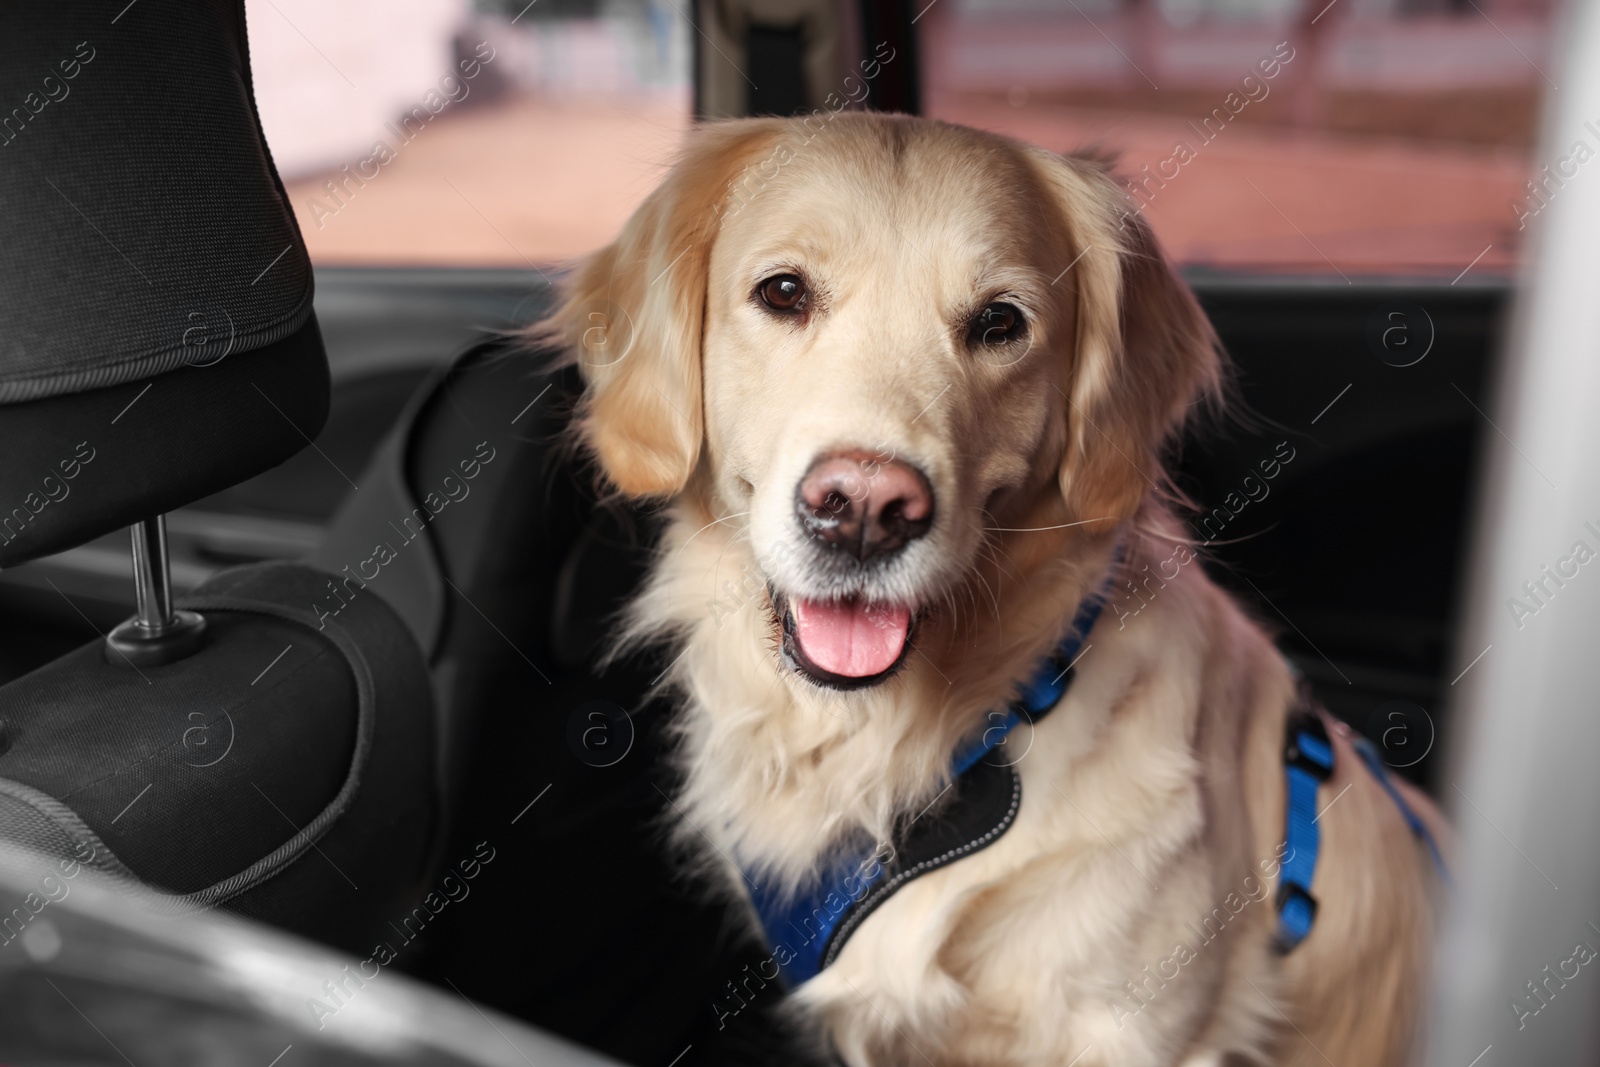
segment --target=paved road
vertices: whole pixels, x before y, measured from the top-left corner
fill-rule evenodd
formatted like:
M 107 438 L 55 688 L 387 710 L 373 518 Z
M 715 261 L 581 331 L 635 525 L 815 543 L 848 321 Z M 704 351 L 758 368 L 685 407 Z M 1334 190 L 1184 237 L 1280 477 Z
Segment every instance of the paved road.
M 1138 173 L 1146 164 L 1172 177 L 1149 199 L 1146 212 L 1170 252 L 1181 262 L 1348 275 L 1403 272 L 1453 278 L 1477 258 L 1472 273 L 1504 271 L 1515 261 L 1520 240 L 1510 205 L 1530 165 L 1516 150 L 1290 134 L 1264 126 L 1235 125 L 1205 144 L 1181 117 L 955 97 L 932 99 L 929 110 L 938 117 L 1011 133 L 1057 150 L 1095 142 L 1121 152 L 1125 170 Z M 298 181 L 289 188 L 315 261 L 324 263 L 539 265 L 581 254 L 606 242 L 657 180 L 688 123 L 686 100 L 670 98 L 560 102 L 523 97 L 439 117 L 340 204 L 319 193 L 320 179 Z M 1169 162 L 1180 139 L 1195 152 L 1182 166 Z

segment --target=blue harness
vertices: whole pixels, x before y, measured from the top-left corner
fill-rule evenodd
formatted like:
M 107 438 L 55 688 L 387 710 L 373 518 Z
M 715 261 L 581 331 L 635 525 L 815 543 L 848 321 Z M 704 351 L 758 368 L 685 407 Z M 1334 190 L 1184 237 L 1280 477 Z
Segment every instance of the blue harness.
M 1276 901 L 1279 921 L 1277 938 L 1280 951 L 1289 952 L 1311 932 L 1318 904 L 1311 892 L 1320 846 L 1318 788 L 1331 774 L 1334 767 L 1333 748 L 1320 715 L 1309 707 L 1308 696 L 1302 689 L 1302 703 L 1289 717 L 1285 755 L 1287 792 L 1285 843 L 1287 850 L 1282 863 Z
M 1312 930 L 1318 904 L 1311 892 L 1320 846 L 1318 795 L 1320 785 L 1330 777 L 1334 768 L 1334 751 L 1320 713 L 1315 710 L 1307 687 L 1302 684 L 1299 704 L 1287 720 L 1285 760 L 1287 783 L 1285 854 L 1276 900 L 1278 915 L 1277 944 L 1284 954 L 1298 946 Z M 1371 773 L 1398 808 L 1413 834 L 1426 844 L 1435 867 L 1442 880 L 1448 885 L 1448 872 L 1433 835 L 1392 782 L 1388 770 L 1369 740 L 1358 738 L 1353 747 Z
M 1109 576 L 1100 589 L 1082 600 L 1064 639 L 1043 661 L 1004 712 L 989 712 L 991 725 L 954 755 L 950 773 L 955 799 L 938 812 L 918 815 L 897 837 L 896 844 L 854 849 L 827 866 L 827 875 L 795 896 L 780 894 L 746 871 L 752 899 L 783 977 L 792 987 L 814 976 L 835 959 L 850 935 L 887 898 L 912 879 L 986 847 L 1008 830 L 1021 806 L 1021 780 L 1011 760 L 990 757 L 1022 721 L 1035 722 L 1053 710 L 1071 683 L 1073 665 L 1111 590 Z
M 835 960 L 850 936 L 873 911 L 909 881 L 989 846 L 1011 827 L 1021 806 L 1021 779 L 1012 760 L 989 758 L 1022 721 L 1037 722 L 1057 705 L 1071 683 L 1073 666 L 1108 597 L 1113 579 L 1109 576 L 1100 588 L 1082 601 L 1062 642 L 1044 659 L 1004 712 L 990 711 L 992 724 L 953 756 L 950 769 L 952 800 L 930 815 L 927 809 L 898 832 L 893 845 L 862 845 L 839 853 L 816 881 L 792 895 L 778 891 L 749 871 L 744 872 L 755 907 L 784 980 L 791 988 L 813 977 Z M 1275 905 L 1278 915 L 1277 947 L 1286 953 L 1299 945 L 1312 930 L 1318 902 L 1311 892 L 1320 846 L 1318 791 L 1334 770 L 1334 750 L 1308 689 L 1302 682 L 1300 698 L 1287 723 L 1285 757 L 1287 788 L 1285 847 Z M 1440 874 L 1449 880 L 1434 837 L 1396 789 L 1375 749 L 1362 738 L 1354 747 L 1401 812 L 1414 834 L 1425 841 Z

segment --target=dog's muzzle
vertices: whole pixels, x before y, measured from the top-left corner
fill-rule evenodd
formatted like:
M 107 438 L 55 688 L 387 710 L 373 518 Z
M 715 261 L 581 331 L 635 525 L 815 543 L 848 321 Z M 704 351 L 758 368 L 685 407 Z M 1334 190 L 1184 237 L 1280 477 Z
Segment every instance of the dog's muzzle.
M 833 571 L 869 571 L 884 566 L 933 526 L 935 496 L 927 476 L 914 465 L 880 452 L 851 449 L 819 455 L 795 488 L 796 519 Z M 914 612 L 912 605 L 878 602 L 863 594 L 827 600 L 774 595 L 773 606 L 782 627 L 784 656 L 792 666 L 813 681 L 834 688 L 859 688 L 883 681 L 898 668 L 909 651 Z

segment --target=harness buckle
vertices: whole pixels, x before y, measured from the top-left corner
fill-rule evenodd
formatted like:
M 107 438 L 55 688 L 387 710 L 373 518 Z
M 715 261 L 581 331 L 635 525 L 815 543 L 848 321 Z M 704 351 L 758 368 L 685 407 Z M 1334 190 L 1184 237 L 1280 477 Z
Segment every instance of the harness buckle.
M 1334 763 L 1331 741 L 1321 717 L 1313 712 L 1297 711 L 1289 719 L 1284 759 L 1287 766 L 1297 768 L 1311 775 L 1319 782 L 1327 780 L 1331 775 Z
M 1279 919 L 1279 928 L 1277 934 L 1277 945 L 1281 953 L 1287 953 L 1300 944 L 1312 929 L 1319 905 L 1318 900 L 1304 887 L 1294 882 L 1281 881 L 1274 900 Z

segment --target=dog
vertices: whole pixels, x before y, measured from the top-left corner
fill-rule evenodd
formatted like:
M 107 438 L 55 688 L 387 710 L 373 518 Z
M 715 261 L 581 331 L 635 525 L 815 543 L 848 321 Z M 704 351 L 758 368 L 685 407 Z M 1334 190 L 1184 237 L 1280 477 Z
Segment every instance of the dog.
M 667 644 L 681 786 L 670 807 L 676 835 L 738 900 L 797 901 L 854 845 L 881 843 L 861 881 L 883 873 L 914 822 L 956 821 L 953 755 L 974 744 L 1066 637 L 1074 641 L 1070 684 L 1053 709 L 1004 736 L 1016 784 L 1006 826 L 875 902 L 828 964 L 796 984 L 786 1002 L 850 1066 L 1392 1064 L 1408 1059 L 1423 1003 L 1437 880 L 1406 816 L 1439 826 L 1425 798 L 1363 767 L 1348 729 L 1332 725 L 1333 775 L 1316 790 L 1320 853 L 1310 936 L 1285 952 L 1272 890 L 1287 875 L 1285 729 L 1300 690 L 1265 630 L 1197 567 L 1162 460 L 1187 419 L 1223 395 L 1227 369 L 1213 330 L 1103 158 L 1061 155 L 990 133 L 908 116 L 841 113 L 819 131 L 796 119 L 747 119 L 703 126 L 612 244 L 578 264 L 536 338 L 560 340 L 584 379 L 574 429 L 615 495 L 663 504 L 667 525 L 648 579 L 626 614 L 618 647 Z M 1101 610 L 1085 634 L 1069 634 L 1075 617 L 1137 581 L 1145 605 L 1136 619 Z

